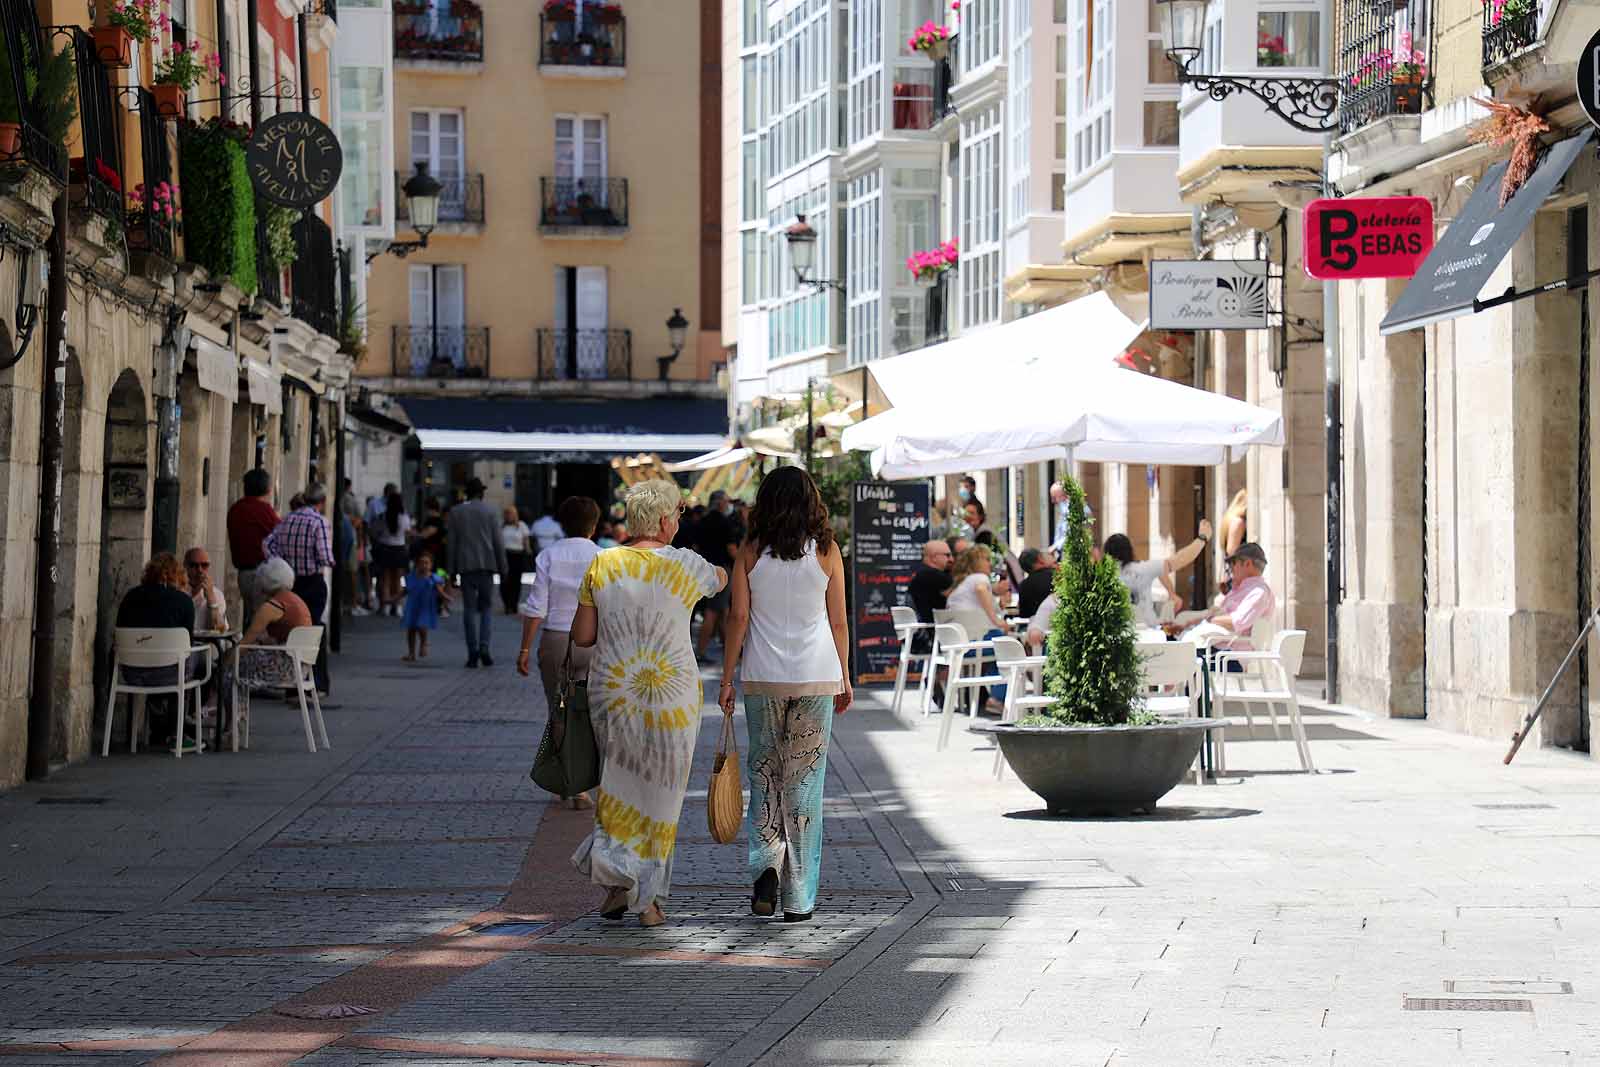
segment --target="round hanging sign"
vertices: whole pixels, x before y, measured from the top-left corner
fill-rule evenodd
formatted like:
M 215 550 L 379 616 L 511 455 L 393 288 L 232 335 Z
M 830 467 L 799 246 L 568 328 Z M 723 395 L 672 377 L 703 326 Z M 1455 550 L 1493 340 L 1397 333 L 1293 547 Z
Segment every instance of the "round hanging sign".
M 254 189 L 265 199 L 284 208 L 307 208 L 324 200 L 332 193 L 342 172 L 342 150 L 334 133 L 325 123 L 306 112 L 288 112 L 269 117 L 257 126 L 246 150 L 247 167 Z
M 1582 107 L 1593 125 L 1600 126 L 1600 32 L 1596 32 L 1588 41 L 1580 53 L 1577 66 L 1576 81 L 1577 96 Z

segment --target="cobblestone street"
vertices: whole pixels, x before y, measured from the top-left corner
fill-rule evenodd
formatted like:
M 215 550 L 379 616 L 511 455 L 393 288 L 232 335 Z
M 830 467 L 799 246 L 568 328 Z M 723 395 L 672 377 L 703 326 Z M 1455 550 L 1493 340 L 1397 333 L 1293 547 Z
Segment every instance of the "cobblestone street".
M 391 622 L 359 619 L 336 666 L 331 752 L 305 753 L 296 714 L 258 699 L 253 749 L 182 758 L 145 754 L 96 759 L 0 798 L 0 1059 L 9 1064 L 306 1064 L 339 1067 L 417 1063 L 686 1064 L 1584 1064 L 1600 1058 L 1596 951 L 1600 778 L 1587 759 L 1532 749 L 1504 769 L 1498 747 L 1425 727 L 1324 710 L 1308 717 L 1320 775 L 1298 775 L 1292 743 L 1229 734 L 1229 780 L 1177 788 L 1157 818 L 1052 821 L 1012 775 L 996 783 L 986 739 L 958 731 L 948 752 L 934 752 L 935 719 L 892 718 L 884 693 L 869 693 L 837 727 L 829 771 L 823 889 L 814 923 L 790 926 L 749 916 L 743 845 L 714 845 L 705 830 L 704 786 L 717 730 L 708 712 L 681 827 L 668 925 L 652 930 L 598 918 L 598 895 L 567 863 L 591 816 L 550 806 L 526 777 L 544 713 L 535 685 L 513 674 L 510 626 L 498 620 L 494 669 L 462 671 L 455 631 L 442 631 L 426 666 L 404 666 Z

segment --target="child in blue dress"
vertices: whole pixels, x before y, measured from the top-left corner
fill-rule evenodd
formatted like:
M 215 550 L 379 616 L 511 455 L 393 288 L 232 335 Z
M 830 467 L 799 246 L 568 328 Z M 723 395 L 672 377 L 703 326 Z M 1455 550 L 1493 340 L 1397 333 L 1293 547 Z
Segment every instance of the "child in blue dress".
M 408 651 L 403 661 L 413 662 L 428 655 L 429 632 L 437 627 L 440 601 L 447 603 L 452 594 L 446 578 L 434 572 L 432 555 L 425 551 L 414 560 L 413 569 L 406 577 L 406 599 L 403 618 L 406 629 Z

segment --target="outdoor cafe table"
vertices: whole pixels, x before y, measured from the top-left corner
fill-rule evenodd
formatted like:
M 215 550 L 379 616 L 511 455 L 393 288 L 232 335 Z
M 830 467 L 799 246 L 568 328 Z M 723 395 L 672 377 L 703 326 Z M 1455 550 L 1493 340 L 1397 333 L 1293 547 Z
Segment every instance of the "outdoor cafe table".
M 242 632 L 233 629 L 215 630 L 200 629 L 193 632 L 195 641 L 212 646 L 216 657 L 212 672 L 211 684 L 214 688 L 217 708 L 214 749 L 220 751 L 225 731 L 225 719 L 231 722 L 235 709 L 230 706 L 231 688 L 223 684 L 230 653 L 242 637 Z

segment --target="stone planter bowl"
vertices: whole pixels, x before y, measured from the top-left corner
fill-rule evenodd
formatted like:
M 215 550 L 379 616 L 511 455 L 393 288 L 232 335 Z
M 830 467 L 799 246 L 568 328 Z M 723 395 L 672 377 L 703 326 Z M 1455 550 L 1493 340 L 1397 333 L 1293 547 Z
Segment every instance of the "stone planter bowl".
M 1004 756 L 1020 780 L 1043 799 L 1051 814 L 1121 816 L 1138 812 L 1153 813 L 1159 800 L 1184 778 L 1196 759 L 1205 732 L 1223 724 L 1212 720 L 1179 720 L 1143 726 L 1107 726 L 1024 727 L 1013 724 L 980 724 L 973 729 L 994 734 Z

